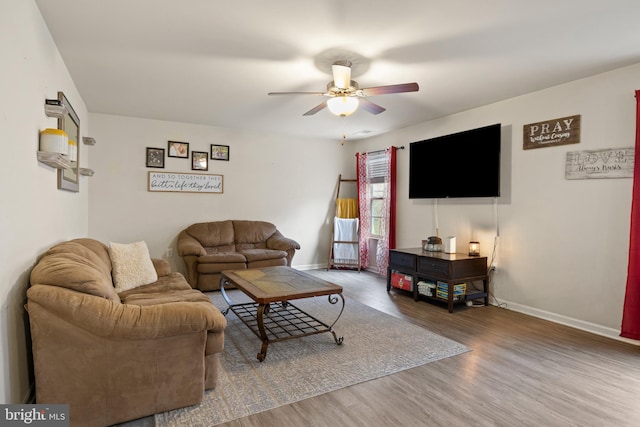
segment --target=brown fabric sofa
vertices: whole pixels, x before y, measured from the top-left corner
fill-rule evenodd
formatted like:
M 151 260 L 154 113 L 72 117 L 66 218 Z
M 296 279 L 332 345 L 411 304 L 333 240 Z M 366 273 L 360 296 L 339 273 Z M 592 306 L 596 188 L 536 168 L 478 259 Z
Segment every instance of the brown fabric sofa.
M 193 288 L 197 288 L 203 291 L 219 290 L 220 273 L 225 270 L 256 268 L 271 266 L 290 265 L 295 252 L 301 246 L 295 241 L 285 237 L 277 230 L 275 225 L 268 222 L 239 220 L 226 220 L 193 224 L 181 232 L 178 237 L 177 246 L 178 253 L 184 260 L 187 280 Z
M 112 268 L 108 247 L 93 239 L 77 239 L 56 245 L 41 256 L 31 273 L 31 285 L 27 292 L 27 306 L 31 330 L 37 403 L 66 403 L 70 405 L 70 420 L 72 426 L 105 426 L 195 404 L 202 400 L 205 389 L 215 388 L 218 376 L 218 358 L 223 349 L 226 319 L 205 295 L 191 287 L 180 273 L 171 273 L 165 260 L 152 260 L 159 279 L 155 282 L 116 294 L 112 279 Z

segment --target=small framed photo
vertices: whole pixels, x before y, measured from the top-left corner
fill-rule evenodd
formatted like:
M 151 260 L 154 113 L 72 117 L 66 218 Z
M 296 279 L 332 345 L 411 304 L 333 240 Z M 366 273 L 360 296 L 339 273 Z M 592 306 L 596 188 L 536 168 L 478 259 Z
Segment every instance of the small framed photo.
M 229 161 L 229 146 L 227 145 L 216 145 L 212 144 L 211 147 L 211 154 L 210 158 L 213 160 L 218 160 Z
M 168 157 L 185 158 L 189 158 L 189 143 L 183 142 L 172 141 L 168 141 Z
M 196 151 L 192 151 L 192 165 L 191 169 L 195 170 L 208 171 L 208 153 L 204 152 Z
M 146 167 L 157 168 L 164 168 L 164 161 L 165 149 L 161 148 L 156 148 L 146 147 Z

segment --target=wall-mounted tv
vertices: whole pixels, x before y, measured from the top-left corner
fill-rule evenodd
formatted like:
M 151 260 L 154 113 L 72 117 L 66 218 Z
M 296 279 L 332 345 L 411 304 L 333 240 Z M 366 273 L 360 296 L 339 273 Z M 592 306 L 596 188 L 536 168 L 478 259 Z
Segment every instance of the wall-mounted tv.
M 500 161 L 501 139 L 501 123 L 411 143 L 410 148 L 409 183 L 409 199 L 415 199 L 495 197 L 500 196 Z

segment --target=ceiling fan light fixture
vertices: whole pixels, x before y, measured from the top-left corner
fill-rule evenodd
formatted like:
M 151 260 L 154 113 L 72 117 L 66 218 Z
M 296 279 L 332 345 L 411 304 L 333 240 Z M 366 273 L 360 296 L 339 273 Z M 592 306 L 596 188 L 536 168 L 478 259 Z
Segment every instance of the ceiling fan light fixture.
M 350 115 L 358 109 L 359 102 L 356 97 L 346 96 L 337 96 L 332 98 L 327 101 L 327 106 L 330 111 L 335 115 L 345 117 Z
M 338 61 L 332 65 L 332 70 L 334 81 L 335 86 L 341 89 L 348 89 L 351 81 L 351 63 L 348 61 Z

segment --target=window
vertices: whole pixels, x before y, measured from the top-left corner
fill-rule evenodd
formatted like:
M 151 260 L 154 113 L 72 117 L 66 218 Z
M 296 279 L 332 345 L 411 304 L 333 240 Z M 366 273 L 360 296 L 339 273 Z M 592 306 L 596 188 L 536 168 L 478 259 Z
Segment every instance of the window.
M 369 179 L 368 186 L 368 190 L 370 198 L 371 226 L 370 232 L 372 237 L 381 237 L 385 236 L 387 231 L 384 226 L 386 217 L 385 200 L 388 196 L 388 184 L 385 178 L 387 175 L 387 165 L 385 161 L 386 157 L 384 151 L 379 153 L 370 153 L 367 160 L 368 175 Z

